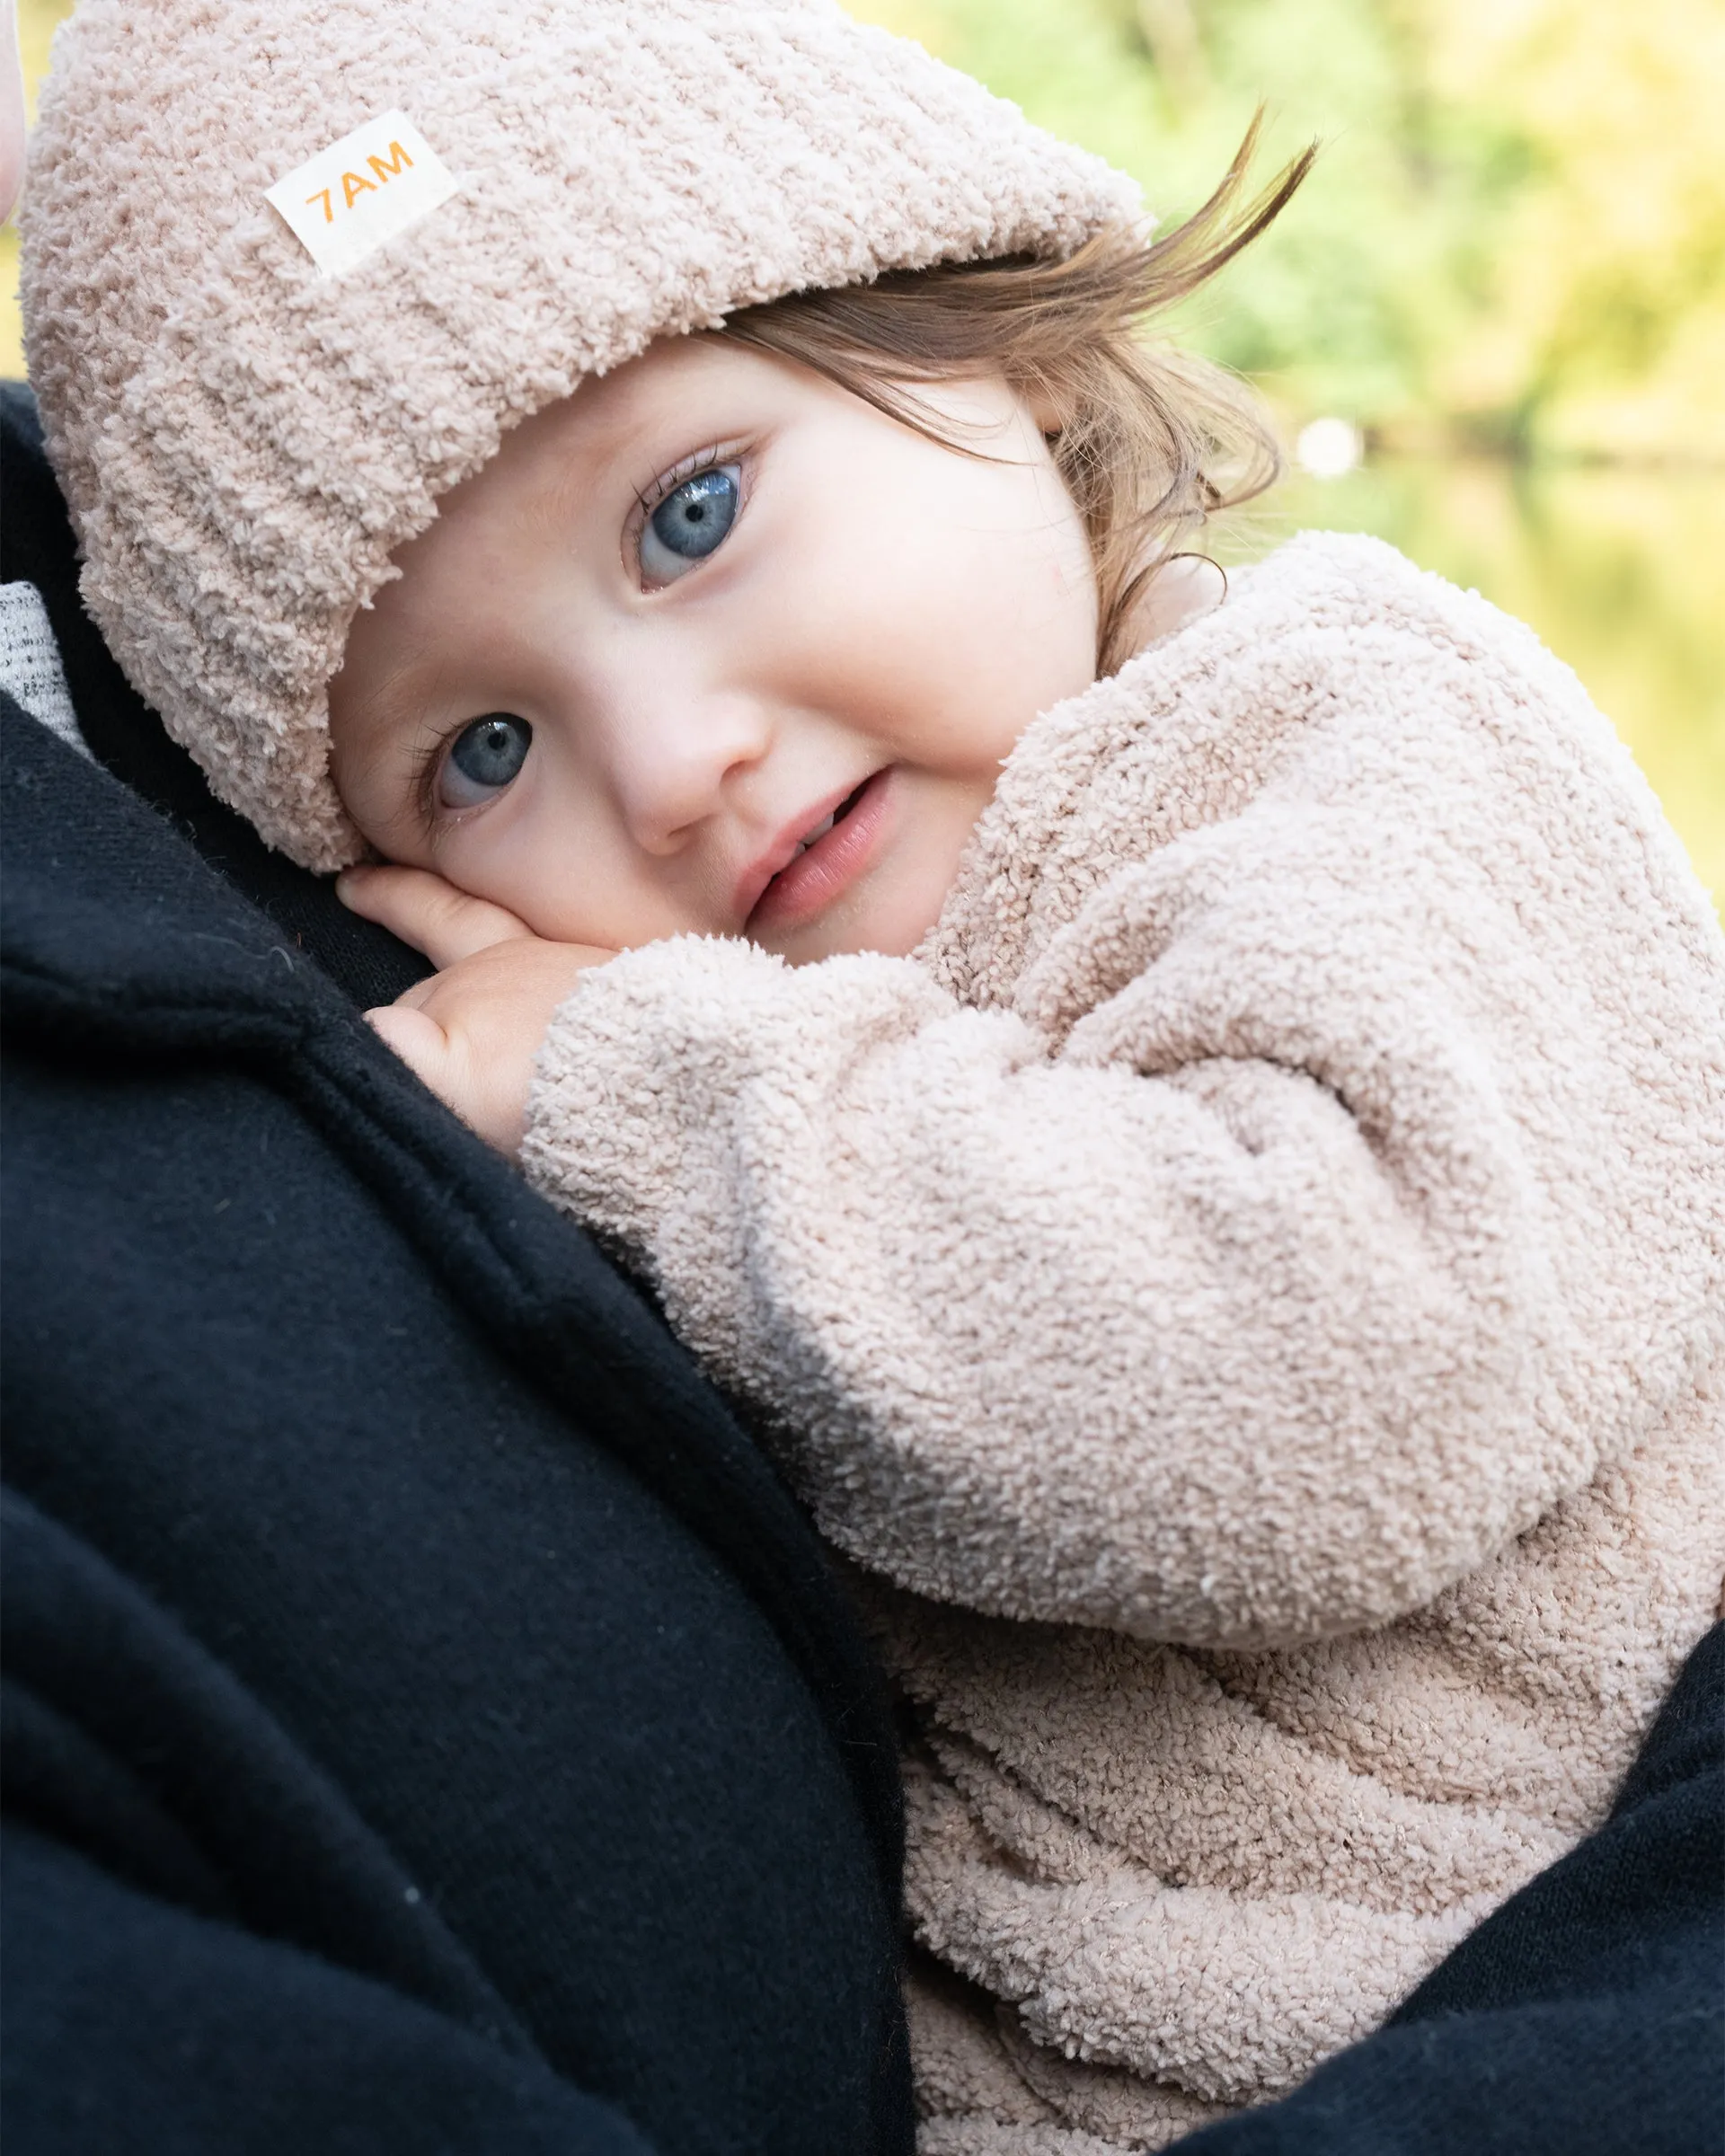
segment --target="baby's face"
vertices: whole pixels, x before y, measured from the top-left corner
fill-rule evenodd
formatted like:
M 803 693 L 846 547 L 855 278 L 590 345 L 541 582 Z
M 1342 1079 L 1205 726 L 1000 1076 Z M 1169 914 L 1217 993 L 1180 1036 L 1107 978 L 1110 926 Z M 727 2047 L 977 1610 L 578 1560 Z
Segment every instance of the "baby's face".
M 488 467 L 445 498 L 438 522 L 396 555 L 402 573 L 355 622 L 331 700 L 333 778 L 356 824 L 389 861 L 433 869 L 464 890 L 507 906 L 543 937 L 624 949 L 682 931 L 744 936 L 799 963 L 852 950 L 907 952 L 933 923 L 1005 757 L 1031 718 L 1093 679 L 1098 605 L 1085 534 L 1031 412 L 997 381 L 942 385 L 929 401 L 987 456 L 969 457 L 927 440 L 807 370 L 713 337 L 669 340 L 515 429 Z

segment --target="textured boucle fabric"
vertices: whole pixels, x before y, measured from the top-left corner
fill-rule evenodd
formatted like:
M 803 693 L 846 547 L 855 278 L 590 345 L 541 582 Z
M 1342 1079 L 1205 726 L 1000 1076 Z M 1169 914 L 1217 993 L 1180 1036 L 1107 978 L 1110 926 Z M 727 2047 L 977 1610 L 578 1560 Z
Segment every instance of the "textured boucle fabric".
M 334 869 L 361 851 L 327 773 L 327 693 L 353 614 L 391 574 L 390 552 L 428 526 L 438 497 L 489 461 L 504 429 L 668 333 L 714 326 L 740 305 L 938 261 L 1013 253 L 1066 254 L 1103 225 L 1138 214 L 1133 184 L 904 40 L 852 22 L 831 0 L 84 0 L 56 40 L 23 208 L 22 293 L 31 375 L 84 556 L 84 598 L 128 676 L 228 802 L 302 865 Z M 326 278 L 264 197 L 268 189 L 365 121 L 402 110 L 459 182 L 456 197 L 345 276 Z
M 854 956 L 795 971 L 744 943 L 683 939 L 642 949 L 585 976 L 547 1038 L 529 1110 L 528 1171 L 650 1275 L 681 1334 L 757 1410 L 825 1533 L 847 1554 L 911 1713 L 909 1900 L 921 1943 L 953 1979 L 912 1993 L 928 2156 L 1158 2147 L 1218 2112 L 1282 2090 L 1381 2019 L 1484 1914 L 1597 1825 L 1681 1661 L 1708 1624 L 1725 1569 L 1725 938 L 1643 781 L 1575 680 L 1526 630 L 1367 539 L 1306 535 L 1242 579 L 1225 604 L 1032 725 L 1009 763 L 936 928 L 914 959 Z

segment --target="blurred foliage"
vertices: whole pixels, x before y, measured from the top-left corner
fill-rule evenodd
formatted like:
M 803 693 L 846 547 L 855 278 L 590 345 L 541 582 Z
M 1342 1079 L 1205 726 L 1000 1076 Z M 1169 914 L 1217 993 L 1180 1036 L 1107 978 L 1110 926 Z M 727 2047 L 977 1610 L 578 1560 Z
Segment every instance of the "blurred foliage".
M 39 85 L 47 67 L 52 31 L 71 11 L 70 0 L 17 0 L 18 33 L 25 92 L 26 120 L 33 120 Z M 0 232 L 0 377 L 18 377 L 24 373 L 22 331 L 16 293 L 18 237 L 15 224 L 9 218 Z
M 1316 137 L 1321 163 L 1277 234 L 1240 262 L 1181 332 L 1212 355 L 1258 377 L 1291 416 L 1341 413 L 1382 442 L 1725 460 L 1725 165 L 1718 137 L 1725 95 L 1725 8 L 1721 0 L 1642 0 L 1622 7 L 1558 0 L 847 0 L 854 13 L 906 32 L 1137 177 L 1154 210 L 1177 219 L 1204 199 L 1261 101 L 1280 155 Z
M 854 13 L 905 32 L 1135 175 L 1164 222 L 1190 213 L 1216 183 L 1261 102 L 1269 111 L 1265 174 L 1311 138 L 1322 146 L 1314 172 L 1277 226 L 1169 327 L 1179 339 L 1255 377 L 1289 426 L 1332 413 L 1359 424 L 1373 450 L 1365 468 L 1336 481 L 1295 476 L 1216 544 L 1224 560 L 1258 552 L 1299 526 L 1369 530 L 1527 621 L 1577 671 L 1628 741 L 1717 898 L 1725 893 L 1725 0 L 845 0 Z

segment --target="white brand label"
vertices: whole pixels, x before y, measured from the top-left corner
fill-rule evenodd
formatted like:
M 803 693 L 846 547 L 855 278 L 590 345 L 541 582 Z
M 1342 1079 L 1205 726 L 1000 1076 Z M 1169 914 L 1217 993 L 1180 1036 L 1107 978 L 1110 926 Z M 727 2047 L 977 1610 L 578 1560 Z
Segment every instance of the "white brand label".
M 363 124 L 278 182 L 265 196 L 309 252 L 323 276 L 335 277 L 351 269 L 457 193 L 457 182 L 411 121 L 400 111 L 390 111 Z

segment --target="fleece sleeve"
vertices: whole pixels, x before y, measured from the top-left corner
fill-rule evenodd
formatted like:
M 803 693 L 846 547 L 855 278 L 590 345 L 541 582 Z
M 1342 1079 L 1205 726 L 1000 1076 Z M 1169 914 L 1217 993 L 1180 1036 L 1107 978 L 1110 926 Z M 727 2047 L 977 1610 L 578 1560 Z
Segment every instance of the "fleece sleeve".
M 549 1033 L 529 1109 L 525 1162 L 542 1188 L 597 1226 L 656 1286 L 677 1329 L 760 1418 L 827 1535 L 909 1590 L 982 1611 L 1199 1644 L 1269 1645 L 1377 1624 L 1426 1604 L 1635 1447 L 1717 1359 L 1725 1262 L 1725 946 L 1649 794 L 1570 676 L 1491 610 L 1357 541 L 1339 567 L 1314 543 L 1285 573 L 1046 721 L 1018 750 L 969 869 L 924 961 L 857 955 L 793 970 L 739 941 L 681 940 L 641 949 L 586 976 Z M 1054 893 L 1009 965 L 978 972 L 1024 893 Z M 938 957 L 959 918 L 970 974 Z
M 642 949 L 586 977 L 549 1035 L 528 1118 L 528 1171 L 649 1274 L 680 1333 L 765 1418 L 824 1533 L 909 1589 L 988 1612 L 1199 1642 L 1285 1640 L 1381 1621 L 1425 1603 L 1591 1476 L 1599 1452 L 1551 1244 L 1555 1229 L 1502 1095 L 1490 1027 L 1446 994 L 1428 889 L 1396 879 L 1370 822 L 1344 809 L 1201 830 L 1108 884 L 1025 976 L 1013 1009 L 960 1008 L 912 960 L 859 956 L 793 971 L 745 943 L 686 939 Z M 1562 994 L 1529 972 L 1512 905 L 1480 888 L 1466 910 L 1501 999 Z

